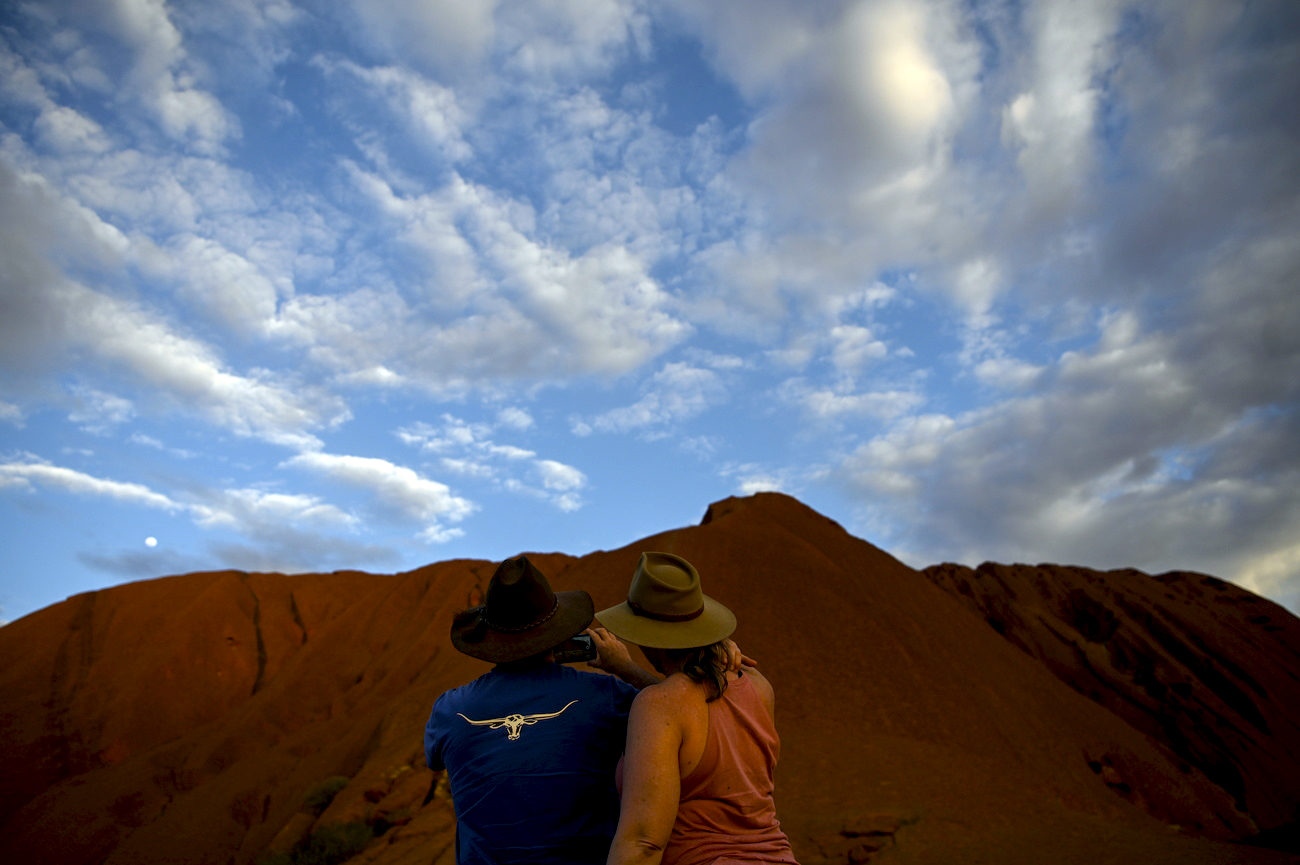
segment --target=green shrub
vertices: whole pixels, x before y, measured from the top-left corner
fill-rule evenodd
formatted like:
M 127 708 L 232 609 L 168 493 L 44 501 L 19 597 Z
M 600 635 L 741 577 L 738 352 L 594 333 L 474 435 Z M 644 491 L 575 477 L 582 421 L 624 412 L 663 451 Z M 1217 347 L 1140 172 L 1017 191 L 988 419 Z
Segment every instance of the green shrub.
M 303 804 L 314 813 L 319 815 L 327 808 L 335 796 L 349 783 L 350 779 L 344 776 L 333 776 L 318 784 L 306 793 Z
M 335 824 L 322 827 L 312 834 L 293 850 L 291 860 L 294 865 L 339 865 L 359 853 L 374 836 L 372 829 L 364 823 L 355 822 L 343 824 Z

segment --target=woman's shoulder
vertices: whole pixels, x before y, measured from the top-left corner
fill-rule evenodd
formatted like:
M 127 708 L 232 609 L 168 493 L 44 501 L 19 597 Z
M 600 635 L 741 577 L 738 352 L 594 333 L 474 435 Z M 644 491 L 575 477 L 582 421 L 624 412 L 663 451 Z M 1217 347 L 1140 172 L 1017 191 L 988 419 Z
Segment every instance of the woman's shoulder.
M 702 686 L 681 673 L 674 673 L 661 682 L 642 689 L 637 696 L 635 703 L 646 708 L 670 708 L 694 705 L 705 701 L 705 695 Z
M 775 700 L 773 687 L 768 679 L 764 676 L 754 667 L 745 667 L 742 671 L 741 681 L 747 681 L 754 690 L 760 700 L 771 713 L 774 709 Z

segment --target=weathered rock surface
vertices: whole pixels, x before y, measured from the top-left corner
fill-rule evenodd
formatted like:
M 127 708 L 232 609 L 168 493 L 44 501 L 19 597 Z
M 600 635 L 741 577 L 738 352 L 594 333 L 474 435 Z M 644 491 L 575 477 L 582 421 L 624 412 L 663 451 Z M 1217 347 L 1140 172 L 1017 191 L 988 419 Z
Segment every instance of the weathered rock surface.
M 1285 609 L 1228 582 L 1204 574 L 1172 572 L 1153 577 L 1131 569 L 1105 572 L 1055 565 L 999 565 L 987 563 L 975 569 L 949 563 L 925 568 L 925 575 L 965 603 L 1009 642 L 1038 660 L 1064 682 L 1161 743 L 1232 796 L 1236 809 L 1249 814 L 1260 830 L 1270 830 L 1300 820 L 1300 622 Z M 1109 785 L 1123 793 L 1123 771 L 1097 753 L 1089 762 Z
M 1074 686 L 1060 672 L 990 628 L 977 607 L 785 495 L 764 494 L 712 504 L 702 523 L 580 558 L 529 552 L 558 589 L 586 588 L 600 608 L 620 601 L 641 550 L 669 550 L 689 558 L 702 573 L 706 590 L 738 613 L 737 639 L 776 684 L 782 748 L 777 809 L 804 865 L 823 863 L 1274 863 L 1294 861 L 1284 853 L 1234 843 L 1284 816 L 1286 801 L 1262 790 L 1285 786 L 1265 769 L 1266 755 L 1295 754 L 1296 701 L 1272 677 L 1300 676 L 1295 656 L 1207 631 L 1181 664 L 1221 670 L 1236 689 L 1254 692 L 1234 670 L 1245 671 L 1274 701 L 1246 741 L 1218 732 L 1245 785 L 1228 791 L 1213 761 L 1194 762 L 1172 745 L 1165 726 L 1144 727 Z M 446 636 L 454 613 L 480 594 L 495 564 L 461 559 L 395 575 L 195 574 L 127 585 L 69 599 L 0 630 L 0 860 L 30 863 L 244 862 L 303 833 L 305 794 L 333 775 L 350 779 L 306 831 L 360 824 L 378 833 L 353 861 L 370 863 L 451 862 L 454 821 L 444 779 L 422 767 L 421 734 L 432 699 L 488 667 L 453 651 Z M 1270 605 L 1260 606 L 1271 636 L 1294 633 L 1295 622 Z M 1167 623 L 1145 596 L 1136 596 L 1125 621 Z M 1277 670 L 1259 674 L 1261 650 Z

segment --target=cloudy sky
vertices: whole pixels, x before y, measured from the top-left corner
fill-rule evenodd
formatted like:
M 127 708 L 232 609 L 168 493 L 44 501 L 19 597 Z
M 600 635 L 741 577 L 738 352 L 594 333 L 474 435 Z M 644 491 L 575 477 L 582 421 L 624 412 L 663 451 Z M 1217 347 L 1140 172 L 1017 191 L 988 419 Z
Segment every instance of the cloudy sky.
M 11 620 L 77 592 L 140 578 L 205 569 L 398 571 L 457 557 L 497 559 L 529 549 L 583 554 L 698 521 L 712 500 L 764 490 L 784 490 L 910 564 L 1036 561 L 1215 573 L 1300 610 L 1300 5 L 1290 0 L 353 0 L 14 0 L 0 15 L 0 620 Z

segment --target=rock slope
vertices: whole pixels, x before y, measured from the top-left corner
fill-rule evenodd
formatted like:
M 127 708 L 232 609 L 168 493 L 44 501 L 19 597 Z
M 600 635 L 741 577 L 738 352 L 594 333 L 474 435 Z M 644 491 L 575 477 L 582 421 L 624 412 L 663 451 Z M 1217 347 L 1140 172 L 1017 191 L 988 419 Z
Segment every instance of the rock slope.
M 1300 678 L 1300 621 L 1281 607 L 1223 580 L 1202 574 L 1173 572 L 1152 576 L 1133 570 L 1099 571 L 1054 565 L 999 565 L 986 563 L 975 569 L 949 564 L 927 567 L 925 575 L 966 604 L 1006 640 L 1039 661 L 1064 682 L 1161 743 L 1232 796 L 1236 809 L 1249 815 L 1260 830 L 1273 830 L 1300 820 Z
M 1255 693 L 1233 670 L 1246 671 L 1275 698 L 1248 739 L 1219 736 L 1245 784 L 1233 787 L 1213 759 L 1191 760 L 1163 726 L 1137 723 L 991 627 L 973 597 L 915 571 L 788 496 L 763 494 L 713 503 L 701 523 L 581 557 L 528 551 L 558 589 L 586 588 L 599 609 L 620 601 L 641 550 L 675 551 L 698 566 L 708 592 L 738 613 L 737 640 L 775 683 L 783 748 L 778 777 L 778 811 L 803 865 L 830 863 L 1281 863 L 1293 856 L 1236 843 L 1286 815 L 1281 781 L 1264 771 L 1267 754 L 1296 754 L 1296 704 L 1273 678 L 1300 675 L 1294 656 L 1278 651 L 1276 673 L 1259 674 L 1261 643 L 1223 639 L 1223 627 L 1202 633 L 1184 668 L 1220 670 L 1236 690 Z M 458 559 L 399 574 L 195 574 L 126 585 L 75 597 L 0 629 L 0 860 L 31 863 L 252 862 L 343 826 L 364 830 L 356 863 L 451 862 L 453 822 L 445 781 L 421 766 L 421 733 L 432 699 L 488 667 L 453 651 L 446 636 L 454 613 L 479 597 L 495 563 Z M 1145 596 L 1135 596 L 1126 622 L 1166 622 Z M 1294 634 L 1295 622 L 1272 607 L 1259 606 L 1278 630 L 1260 634 Z M 342 787 L 327 803 L 318 795 L 328 778 Z M 1192 690 L 1204 702 L 1229 690 Z

